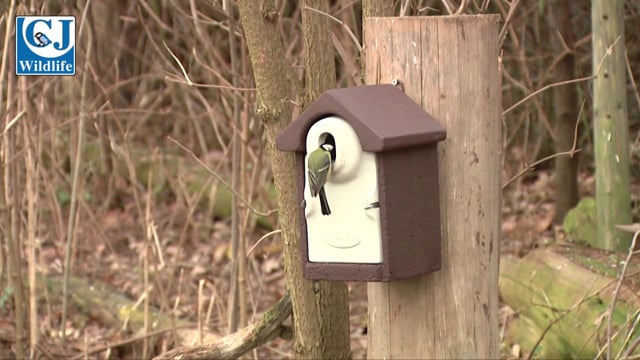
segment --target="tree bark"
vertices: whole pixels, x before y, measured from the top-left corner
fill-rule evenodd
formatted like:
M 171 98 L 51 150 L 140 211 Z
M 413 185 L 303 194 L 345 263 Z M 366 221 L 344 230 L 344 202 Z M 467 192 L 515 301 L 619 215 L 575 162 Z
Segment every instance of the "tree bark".
M 293 305 L 296 358 L 349 358 L 351 354 L 348 345 L 348 339 L 338 338 L 336 334 L 341 334 L 344 321 L 343 285 L 308 281 L 303 278 L 300 246 L 298 208 L 300 204 L 296 192 L 290 190 L 297 188 L 295 172 L 295 161 L 293 153 L 279 152 L 275 146 L 275 137 L 290 123 L 292 112 L 292 85 L 296 80 L 291 69 L 284 56 L 285 52 L 277 30 L 277 11 L 273 1 L 238 0 L 240 15 L 252 65 L 257 89 L 258 104 L 256 116 L 264 123 L 267 149 L 270 157 L 276 190 L 278 195 L 279 220 L 284 243 L 285 263 L 285 271 Z
M 627 117 L 624 20 L 624 0 L 592 0 L 592 11 L 593 72 L 598 74 L 593 83 L 594 95 L 594 135 L 596 174 L 596 192 L 598 235 L 599 247 L 606 250 L 627 251 L 631 241 L 631 236 L 614 228 L 618 224 L 622 225 L 631 223 L 630 206 L 629 169 L 629 127 Z
M 305 8 L 312 8 L 325 13 L 329 13 L 329 2 L 322 0 L 304 0 L 302 3 L 302 25 L 304 48 L 305 80 L 305 86 L 303 107 L 305 108 L 315 100 L 320 95 L 327 90 L 335 87 L 335 68 L 334 49 L 331 39 L 332 34 L 330 20 L 327 16 Z
M 379 17 L 394 16 L 394 1 L 384 0 L 363 0 L 362 5 L 363 17 Z
M 432 273 L 398 281 L 368 284 L 369 319 L 368 358 L 495 358 L 499 357 L 498 336 L 498 280 L 500 232 L 502 148 L 500 77 L 498 59 L 498 15 L 481 15 L 477 16 L 435 17 L 366 18 L 363 26 L 366 52 L 366 84 L 390 83 L 395 79 L 400 80 L 404 92 L 418 103 L 447 129 L 447 139 L 438 144 L 438 163 L 439 191 L 442 237 L 442 268 Z
M 328 16 L 310 10 L 305 10 L 305 7 L 313 8 L 325 13 L 329 13 L 329 2 L 325 0 L 303 0 L 302 5 L 302 26 L 304 46 L 305 86 L 303 100 L 304 109 L 313 102 L 325 91 L 336 86 L 335 53 L 332 41 L 331 20 Z M 304 304 L 308 316 L 315 317 L 319 320 L 319 328 L 321 332 L 319 336 L 326 341 L 327 348 L 332 348 L 332 354 L 321 353 L 332 358 L 350 358 L 349 309 L 348 289 L 346 283 L 342 282 L 316 281 L 313 286 L 321 291 L 313 303 Z M 298 314 L 305 309 L 297 309 L 293 314 Z M 331 316 L 326 316 L 327 312 Z
M 390 17 L 394 15 L 394 8 L 393 1 L 383 0 L 362 0 L 362 15 L 363 23 L 365 18 L 372 17 Z M 366 82 L 364 78 L 366 73 L 366 63 L 362 60 L 366 53 L 363 53 L 358 59 L 360 63 L 362 82 Z
M 571 24 L 571 6 L 569 2 L 562 1 L 556 6 L 550 6 L 549 9 L 551 13 L 550 20 L 553 26 L 558 29 L 558 34 L 553 34 L 553 45 L 555 54 L 564 54 L 554 70 L 554 82 L 559 82 L 575 79 L 575 58 L 573 48 L 574 36 Z M 553 101 L 555 124 L 555 152 L 558 153 L 570 150 L 574 142 L 576 124 L 578 120 L 578 96 L 576 83 L 566 86 L 553 88 Z M 556 191 L 555 193 L 556 211 L 555 217 L 556 223 L 562 223 L 566 213 L 576 205 L 579 199 L 577 178 L 579 158 L 577 154 L 571 157 L 567 156 L 560 156 L 555 158 Z

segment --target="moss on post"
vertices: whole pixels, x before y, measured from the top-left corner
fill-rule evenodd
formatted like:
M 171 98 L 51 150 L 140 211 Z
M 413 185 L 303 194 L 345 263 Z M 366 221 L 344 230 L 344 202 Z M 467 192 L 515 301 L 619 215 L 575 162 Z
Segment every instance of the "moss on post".
M 596 196 L 598 224 L 598 248 L 626 252 L 631 242 L 630 234 L 616 230 L 615 225 L 622 225 L 631 223 L 630 206 L 629 169 L 629 127 L 627 117 L 624 18 L 624 0 L 592 0 L 592 19 L 593 69 L 596 76 L 593 83 L 594 95 L 594 136 L 596 171 Z

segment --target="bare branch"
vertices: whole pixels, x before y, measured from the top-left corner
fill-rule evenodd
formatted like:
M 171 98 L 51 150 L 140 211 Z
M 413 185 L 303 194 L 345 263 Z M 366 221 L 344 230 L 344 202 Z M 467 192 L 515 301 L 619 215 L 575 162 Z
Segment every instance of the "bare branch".
M 551 88 L 564 85 L 590 80 L 596 78 L 599 73 L 603 63 L 606 58 L 612 53 L 612 49 L 617 43 L 621 38 L 619 35 L 614 42 L 609 46 L 605 55 L 601 60 L 594 74 L 590 76 L 564 81 L 559 82 L 547 85 L 535 91 L 517 102 L 502 113 L 503 117 L 505 115 L 520 105 L 542 92 Z
M 453 14 L 453 6 L 454 5 L 450 4 L 448 0 L 441 0 L 442 3 L 447 11 L 448 14 L 451 15 Z
M 547 85 L 533 92 L 517 102 L 502 113 L 503 116 L 510 112 L 514 109 L 527 101 L 533 97 L 551 88 L 570 84 L 589 80 L 593 79 L 598 75 L 596 74 L 590 76 L 581 78 L 564 81 L 559 82 Z
M 251 254 L 259 245 L 263 240 L 269 237 L 283 232 L 279 229 L 277 230 L 276 230 L 269 232 L 256 241 L 256 242 L 247 252 L 246 256 L 249 257 Z
M 611 344 L 612 340 L 612 320 L 616 302 L 619 295 L 620 290 L 627 271 L 628 265 L 634 253 L 636 246 L 636 242 L 640 234 L 640 230 L 636 230 L 633 238 L 626 258 L 622 268 L 620 272 L 618 280 L 609 306 L 607 318 L 607 342 L 605 346 L 607 355 L 606 358 L 611 360 L 612 350 Z M 616 226 L 620 229 L 620 225 Z
M 282 322 L 288 318 L 292 312 L 292 304 L 288 290 L 278 303 L 273 307 L 264 313 L 262 319 L 212 343 L 204 344 L 188 347 L 181 347 L 162 354 L 154 358 L 154 360 L 163 360 L 178 359 L 185 360 L 208 359 L 235 359 L 263 344 L 277 337 L 288 337 L 289 332 L 287 327 L 283 326 Z
M 400 17 L 402 17 L 407 16 L 411 7 L 412 0 L 402 0 L 401 2 Z
M 181 148 L 188 153 L 202 166 L 211 174 L 217 179 L 234 194 L 239 198 L 244 205 L 254 213 L 261 216 L 269 216 L 278 210 L 271 210 L 267 212 L 262 212 L 252 207 L 250 203 L 245 199 L 226 181 L 218 174 L 195 155 L 191 150 L 187 148 L 178 141 L 169 135 L 167 138 L 171 141 L 175 143 Z
M 226 89 L 236 91 L 245 91 L 252 92 L 256 91 L 256 88 L 246 88 L 229 86 L 221 85 L 205 84 L 190 82 L 183 80 L 172 74 L 168 74 L 165 78 L 165 80 L 185 84 L 190 86 L 206 88 L 211 88 Z
M 516 9 L 520 2 L 520 0 L 513 0 L 509 5 L 509 10 L 504 22 L 504 24 L 498 36 L 500 47 L 504 41 L 505 38 L 508 31 L 508 27 L 511 25 L 511 21 Z
M 640 107 L 640 93 L 639 95 L 638 87 L 635 81 L 631 67 L 630 61 L 629 60 L 628 53 L 625 48 L 625 56 L 626 66 L 629 78 L 631 82 L 634 92 L 635 98 L 638 104 L 639 109 Z
M 467 5 L 467 3 L 466 5 L 467 0 L 462 0 L 460 5 L 456 11 L 454 15 L 459 15 L 463 14 L 464 11 Z
M 551 155 L 538 160 L 531 164 L 525 164 L 525 167 L 522 169 L 514 176 L 502 186 L 503 189 L 510 185 L 514 181 L 527 172 L 532 170 L 538 165 L 542 163 L 557 157 L 569 155 L 567 156 L 573 157 L 577 153 L 581 151 L 581 149 L 577 149 L 578 133 L 581 115 L 584 108 L 584 100 L 577 117 L 574 130 L 574 138 L 573 145 L 571 149 L 567 151 L 554 154 Z

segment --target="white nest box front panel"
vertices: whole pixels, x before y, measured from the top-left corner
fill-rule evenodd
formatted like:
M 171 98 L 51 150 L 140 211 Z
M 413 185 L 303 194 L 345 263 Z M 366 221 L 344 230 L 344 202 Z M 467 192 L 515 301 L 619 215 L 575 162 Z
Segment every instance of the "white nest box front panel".
M 363 152 L 356 133 L 349 123 L 338 117 L 327 117 L 318 121 L 309 129 L 306 139 L 305 172 L 305 188 L 304 192 L 309 262 L 366 263 L 382 263 L 382 251 L 380 227 L 380 211 L 378 203 L 377 171 L 375 153 Z M 319 147 L 331 135 L 335 143 L 335 159 L 330 179 L 325 185 L 325 192 L 331 211 L 331 215 L 322 215 L 319 197 L 312 198 L 309 189 L 308 168 L 308 155 Z

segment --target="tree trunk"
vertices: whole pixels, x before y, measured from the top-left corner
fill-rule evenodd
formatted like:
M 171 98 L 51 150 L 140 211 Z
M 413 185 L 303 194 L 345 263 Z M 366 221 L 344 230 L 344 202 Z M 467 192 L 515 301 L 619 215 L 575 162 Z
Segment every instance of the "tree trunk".
M 325 91 L 335 87 L 336 77 L 334 46 L 332 42 L 331 19 L 327 16 L 311 10 L 304 10 L 305 7 L 313 8 L 325 13 L 329 13 L 329 2 L 325 0 L 303 0 L 302 5 L 302 26 L 304 46 L 305 84 L 303 99 L 303 108 L 309 105 Z M 315 281 L 313 287 L 320 291 L 313 302 L 298 304 L 301 306 L 296 309 L 294 301 L 294 312 L 297 316 L 303 312 L 309 317 L 320 323 L 313 327 L 321 331 L 316 336 L 325 341 L 327 348 L 321 351 L 318 355 L 334 358 L 350 358 L 349 307 L 348 290 L 345 282 Z M 308 349 L 309 354 L 315 354 L 315 350 Z M 309 342 L 297 342 L 298 346 Z M 296 251 L 299 251 L 299 245 L 296 245 Z M 301 269 L 299 260 L 296 264 Z
M 362 3 L 363 18 L 366 17 L 377 17 L 394 16 L 394 1 L 384 0 L 363 0 Z
M 344 338 L 345 310 L 345 301 L 344 285 L 325 282 L 314 282 L 303 279 L 300 247 L 298 207 L 300 203 L 296 192 L 290 190 L 297 188 L 294 153 L 279 152 L 275 146 L 275 138 L 291 120 L 292 110 L 292 84 L 297 81 L 284 56 L 285 52 L 277 28 L 277 11 L 273 1 L 238 0 L 242 23 L 256 82 L 258 107 L 256 114 L 265 126 L 266 145 L 270 158 L 278 198 L 279 220 L 285 247 L 285 271 L 293 305 L 296 358 L 350 358 L 349 337 Z
M 305 82 L 305 88 L 303 105 L 304 109 L 325 91 L 335 87 L 335 68 L 334 49 L 331 38 L 332 36 L 330 18 L 325 15 L 305 8 L 312 8 L 325 13 L 329 13 L 329 2 L 322 0 L 303 0 L 302 5 L 302 26 L 304 46 Z
M 616 229 L 615 224 L 629 224 L 631 220 L 630 212 L 629 165 L 629 129 L 627 117 L 624 20 L 624 0 L 592 0 L 592 11 L 593 72 L 598 75 L 593 81 L 594 95 L 594 132 L 596 175 L 596 192 L 598 235 L 598 241 L 601 249 L 621 251 L 628 249 L 631 239 L 630 235 Z M 610 47 L 611 53 L 607 53 Z
M 573 50 L 574 36 L 571 24 L 571 3 L 562 0 L 557 6 L 549 6 L 551 24 L 558 29 L 558 34 L 553 34 L 553 45 L 556 56 L 565 53 L 557 64 L 554 73 L 554 82 L 570 80 L 575 78 L 575 58 Z M 572 148 L 574 142 L 576 123 L 579 119 L 577 85 L 573 84 L 566 86 L 553 88 L 553 101 L 555 124 L 555 149 L 556 153 L 568 151 Z M 579 199 L 577 178 L 578 172 L 578 155 L 555 157 L 556 191 L 555 195 L 556 209 L 555 219 L 557 223 L 562 223 L 566 213 L 576 205 Z

